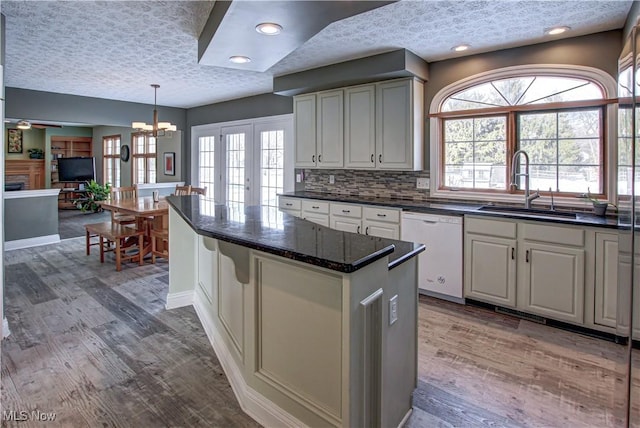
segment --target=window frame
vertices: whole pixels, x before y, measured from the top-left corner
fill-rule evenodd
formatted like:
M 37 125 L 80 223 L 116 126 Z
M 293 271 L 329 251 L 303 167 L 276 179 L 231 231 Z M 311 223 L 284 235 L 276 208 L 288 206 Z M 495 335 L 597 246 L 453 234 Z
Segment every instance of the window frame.
M 157 139 L 149 132 L 135 132 L 131 134 L 131 158 L 132 162 L 131 167 L 132 181 L 132 185 L 141 184 L 155 184 L 157 181 Z M 144 173 L 144 182 L 141 183 L 137 181 L 137 160 L 142 158 L 145 159 L 144 164 L 145 164 Z M 150 179 L 151 171 L 149 167 L 148 159 L 152 159 L 155 161 L 156 175 L 156 179 L 153 183 L 149 181 Z M 144 153 L 137 152 L 138 148 L 135 139 L 142 136 L 144 139 Z M 149 152 L 150 139 L 155 138 L 155 152 Z
M 532 112 L 571 111 L 591 107 L 602 108 L 600 136 L 602 140 L 601 148 L 602 186 L 603 192 L 596 195 L 600 198 L 612 200 L 617 193 L 612 188 L 617 173 L 615 132 L 617 128 L 616 99 L 617 84 L 614 78 L 603 71 L 591 67 L 562 65 L 529 65 L 502 68 L 474 75 L 453 83 L 440 90 L 434 97 L 430 106 L 429 122 L 430 132 L 430 165 L 432 178 L 430 192 L 431 197 L 443 197 L 453 199 L 466 199 L 487 200 L 501 202 L 521 202 L 524 191 L 511 189 L 505 190 L 458 188 L 444 187 L 444 134 L 444 118 L 466 118 L 504 114 L 508 114 L 507 125 L 507 146 L 506 150 L 507 176 L 509 175 L 513 151 L 518 141 L 518 124 L 516 119 L 519 114 Z M 531 75 L 586 79 L 596 84 L 603 90 L 603 99 L 514 106 L 494 107 L 447 112 L 440 111 L 445 100 L 451 96 L 470 87 L 497 80 Z M 577 199 L 575 193 L 553 193 L 556 201 L 568 206 L 584 206 L 584 200 Z M 550 203 L 549 192 L 541 191 L 540 203 Z
M 115 135 L 102 136 L 102 151 L 103 155 L 102 176 L 103 182 L 105 185 L 108 181 L 112 187 L 119 187 L 121 178 L 121 168 L 119 164 L 120 160 L 120 150 L 122 139 L 122 134 L 117 134 Z M 119 176 L 114 178 L 113 182 L 107 179 L 107 163 L 113 163 L 111 170 L 116 171 L 115 164 L 117 163 L 119 168 L 117 168 Z M 110 140 L 118 140 L 114 147 L 114 153 L 110 154 L 107 154 L 106 144 Z

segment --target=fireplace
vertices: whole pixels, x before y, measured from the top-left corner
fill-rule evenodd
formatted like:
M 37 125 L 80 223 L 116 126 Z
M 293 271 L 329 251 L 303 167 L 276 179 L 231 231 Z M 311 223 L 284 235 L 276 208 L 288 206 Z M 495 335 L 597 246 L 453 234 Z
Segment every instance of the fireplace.
M 44 160 L 5 160 L 5 183 L 9 184 L 22 183 L 22 190 L 44 189 Z

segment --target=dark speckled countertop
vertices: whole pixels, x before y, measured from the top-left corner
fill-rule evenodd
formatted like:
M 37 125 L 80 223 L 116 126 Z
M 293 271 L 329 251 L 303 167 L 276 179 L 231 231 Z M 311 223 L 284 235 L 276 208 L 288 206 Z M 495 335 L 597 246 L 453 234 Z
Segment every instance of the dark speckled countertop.
M 485 205 L 478 203 L 463 203 L 433 200 L 420 201 L 379 197 L 368 197 L 304 191 L 282 193 L 281 196 L 332 201 L 399 208 L 405 211 L 420 212 L 445 215 L 466 215 L 470 214 L 484 216 L 552 222 L 557 223 L 608 228 L 626 228 L 630 226 L 619 221 L 617 217 L 601 217 L 585 213 L 576 213 L 576 218 L 569 218 L 546 216 L 541 214 L 527 213 L 519 213 L 479 211 Z
M 280 212 L 273 208 L 238 205 L 234 206 L 216 205 L 213 201 L 195 196 L 168 196 L 167 201 L 176 211 L 198 234 L 233 243 L 279 256 L 346 273 L 353 272 L 383 257 L 388 257 L 389 270 L 425 250 L 425 246 L 420 244 L 368 236 L 334 230 Z

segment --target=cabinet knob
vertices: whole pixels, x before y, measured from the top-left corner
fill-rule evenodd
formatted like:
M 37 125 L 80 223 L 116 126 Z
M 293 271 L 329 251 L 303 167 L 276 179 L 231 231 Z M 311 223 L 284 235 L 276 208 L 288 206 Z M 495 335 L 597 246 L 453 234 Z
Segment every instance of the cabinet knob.
M 292 203 L 285 203 L 286 206 L 292 206 Z
M 365 229 L 365 234 L 368 235 L 369 226 L 368 225 Z
M 380 154 L 379 157 L 379 163 L 382 163 L 382 154 Z
M 318 162 L 321 162 L 321 155 L 318 155 Z
M 361 227 L 361 226 L 358 225 L 357 228 L 357 232 L 359 235 Z
M 312 206 L 312 209 L 319 209 L 319 206 Z
M 312 155 L 312 162 L 316 163 L 315 162 L 315 155 Z
M 371 162 L 374 163 L 375 162 L 374 159 L 374 154 L 371 154 Z
M 342 210 L 343 213 L 350 213 L 350 210 Z
M 380 217 L 386 217 L 386 214 L 382 214 L 378 213 L 377 216 Z

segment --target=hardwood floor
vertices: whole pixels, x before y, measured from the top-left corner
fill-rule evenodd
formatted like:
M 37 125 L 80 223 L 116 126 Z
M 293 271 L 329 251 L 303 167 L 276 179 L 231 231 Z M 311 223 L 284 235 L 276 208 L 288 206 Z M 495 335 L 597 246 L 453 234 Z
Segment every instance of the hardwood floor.
M 83 237 L 58 244 L 5 253 L 5 310 L 12 334 L 2 342 L 2 426 L 44 426 L 31 418 L 31 411 L 56 412 L 56 421 L 45 426 L 80 427 L 88 426 L 123 427 L 259 426 L 241 410 L 193 309 L 164 310 L 168 281 L 167 264 L 146 265 L 124 264 L 122 272 L 116 272 L 112 263 L 99 264 L 97 253 L 85 257 Z M 552 328 L 480 308 L 458 305 L 429 298 L 421 298 L 419 308 L 419 378 L 409 427 L 621 427 L 625 348 L 610 342 Z M 28 411 L 30 420 L 20 422 L 9 420 L 9 411 Z M 640 397 L 640 386 L 635 383 L 635 398 Z

